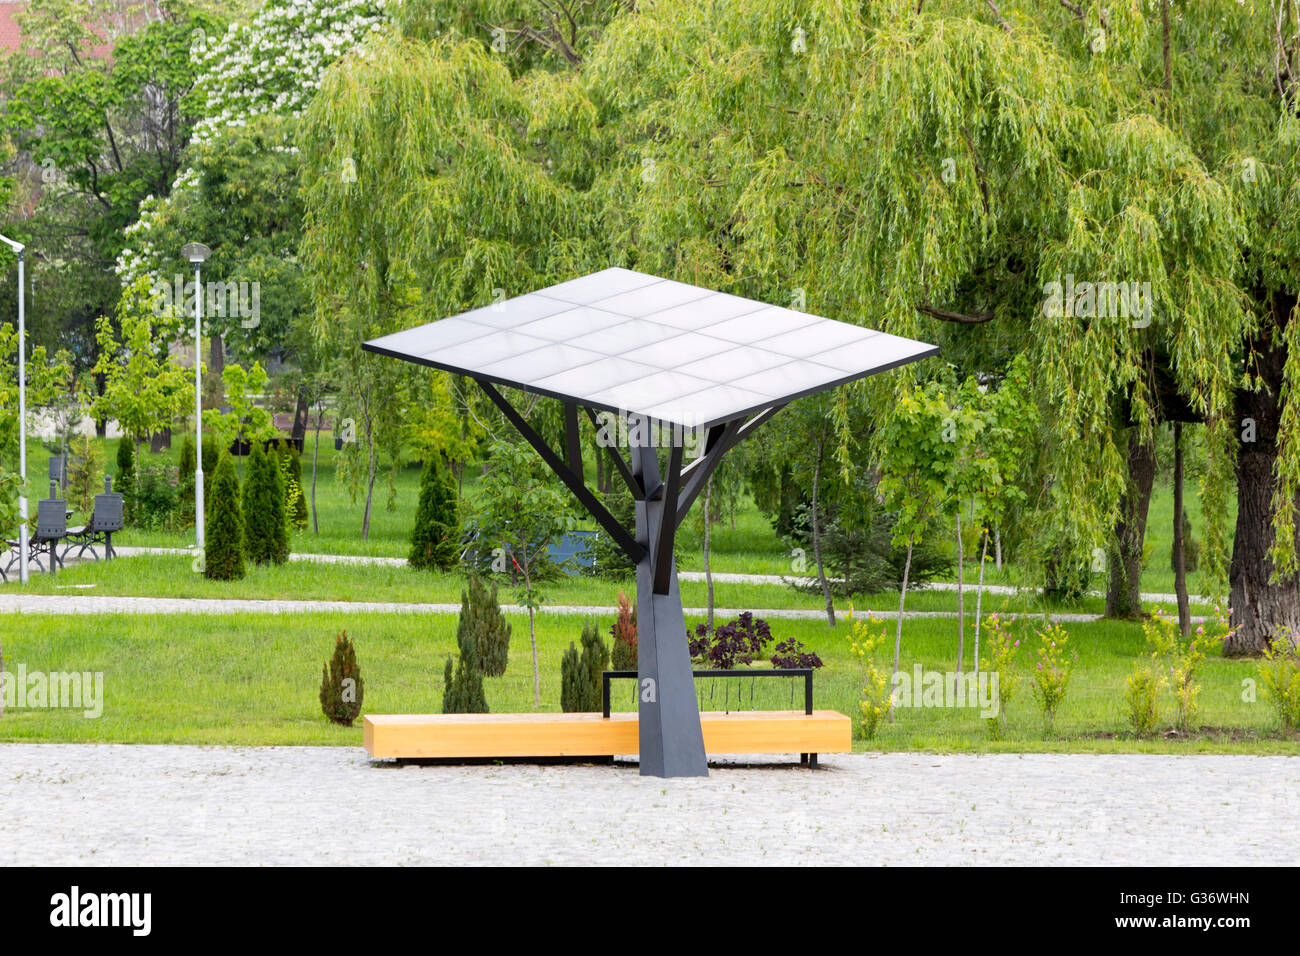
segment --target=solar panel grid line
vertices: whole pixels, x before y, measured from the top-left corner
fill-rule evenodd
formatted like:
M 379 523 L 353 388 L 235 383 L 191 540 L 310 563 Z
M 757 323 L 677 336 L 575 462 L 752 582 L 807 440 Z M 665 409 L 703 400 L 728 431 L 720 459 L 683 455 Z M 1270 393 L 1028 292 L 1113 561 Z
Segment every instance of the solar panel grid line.
M 666 424 L 703 428 L 762 410 L 777 399 L 788 401 L 904 364 L 938 351 L 933 346 L 806 313 L 618 268 L 606 270 L 365 343 L 366 350 L 604 410 L 638 414 Z

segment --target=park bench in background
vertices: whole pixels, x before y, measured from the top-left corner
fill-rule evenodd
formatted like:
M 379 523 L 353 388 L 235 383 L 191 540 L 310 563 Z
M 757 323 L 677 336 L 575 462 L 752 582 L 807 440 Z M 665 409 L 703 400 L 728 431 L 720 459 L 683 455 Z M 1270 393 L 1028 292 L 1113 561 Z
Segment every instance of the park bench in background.
M 110 560 L 115 554 L 112 544 L 112 535 L 124 527 L 123 495 L 111 492 L 111 478 L 106 477 L 104 493 L 95 496 L 93 510 L 86 524 L 82 526 L 68 529 L 66 535 L 67 544 L 64 550 L 64 558 L 75 547 L 79 547 L 76 556 L 79 560 L 88 549 L 95 558 L 99 557 L 94 546 L 102 543 L 104 547 L 104 560 Z

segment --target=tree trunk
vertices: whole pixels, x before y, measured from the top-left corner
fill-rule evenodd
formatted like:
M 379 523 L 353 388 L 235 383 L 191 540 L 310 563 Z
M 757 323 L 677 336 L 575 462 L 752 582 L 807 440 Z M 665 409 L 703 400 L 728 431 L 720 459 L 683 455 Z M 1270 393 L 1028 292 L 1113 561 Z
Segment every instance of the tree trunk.
M 529 610 L 529 624 L 534 680 L 534 703 L 535 709 L 540 707 L 540 683 L 537 644 L 535 630 L 535 611 L 530 605 Z
M 305 389 L 298 389 L 294 417 L 291 433 L 291 437 L 296 441 L 304 439 L 307 430 L 310 407 Z
M 1184 638 L 1189 638 L 1191 631 L 1189 604 L 1186 581 L 1183 503 L 1183 467 L 1182 422 L 1174 422 L 1174 539 L 1173 550 L 1176 594 L 1179 626 Z
M 1238 507 L 1230 574 L 1231 625 L 1237 629 L 1224 644 L 1225 656 L 1262 654 L 1275 636 L 1300 633 L 1300 590 L 1295 577 L 1274 584 L 1269 581 L 1273 568 L 1268 552 L 1273 540 L 1271 518 L 1283 367 L 1286 357 L 1285 345 L 1273 343 L 1274 325 L 1281 325 L 1295 304 L 1294 297 L 1281 301 L 1279 295 L 1272 304 L 1272 323 L 1266 319 L 1258 337 L 1247 346 L 1255 351 L 1251 370 L 1262 379 L 1263 389 L 1254 392 L 1241 390 L 1236 395 L 1237 425 L 1242 431 L 1236 466 Z M 1246 440 L 1247 419 L 1253 426 L 1253 441 Z
M 832 627 L 836 626 L 836 621 L 832 595 L 825 572 L 820 542 L 819 487 L 820 470 L 822 458 L 822 450 L 820 446 L 815 460 L 812 493 L 812 534 L 818 579 L 825 601 L 828 623 Z
M 1128 488 L 1121 502 L 1121 514 L 1115 529 L 1115 551 L 1110 562 L 1105 611 L 1107 617 L 1131 619 L 1141 617 L 1142 611 L 1140 587 L 1144 538 L 1156 467 L 1154 446 L 1139 443 L 1137 428 L 1130 429 L 1127 460 L 1129 476 Z
M 172 439 L 171 428 L 167 427 L 154 432 L 151 436 L 150 441 L 150 445 L 151 453 L 157 454 L 170 449 Z
M 958 620 L 959 638 L 957 665 L 957 673 L 961 675 L 964 653 L 964 601 L 963 580 L 964 558 L 962 540 L 960 504 L 956 510 L 957 571 Z
M 376 456 L 371 428 L 367 424 L 368 467 L 367 486 L 362 528 L 362 541 L 368 541 L 373 497 L 373 487 L 376 475 Z
M 973 670 L 977 675 L 979 671 L 979 661 L 982 594 L 984 583 L 984 573 L 987 557 L 990 534 L 986 526 L 983 532 L 983 539 L 978 576 L 973 655 Z
M 318 519 L 316 503 L 316 490 L 319 450 L 319 444 L 321 428 L 321 416 L 318 412 L 316 421 L 315 436 L 312 464 L 311 493 L 311 505 L 313 529 L 313 534 L 319 535 Z
M 1000 527 L 994 529 L 995 565 L 996 569 L 1001 573 L 1003 565 L 1003 560 L 1000 536 Z
M 711 534 L 711 504 L 712 476 L 706 484 L 704 507 L 704 531 L 703 552 L 707 594 L 707 627 L 711 633 L 714 625 L 714 585 L 711 571 L 710 556 Z
M 905 601 L 909 578 L 914 545 L 915 532 L 909 537 L 909 541 L 900 596 L 899 610 L 896 626 L 896 636 L 893 661 L 893 669 L 891 677 L 891 692 L 889 714 L 892 722 L 894 710 L 893 690 L 896 688 L 901 646 L 901 635 L 904 616 Z

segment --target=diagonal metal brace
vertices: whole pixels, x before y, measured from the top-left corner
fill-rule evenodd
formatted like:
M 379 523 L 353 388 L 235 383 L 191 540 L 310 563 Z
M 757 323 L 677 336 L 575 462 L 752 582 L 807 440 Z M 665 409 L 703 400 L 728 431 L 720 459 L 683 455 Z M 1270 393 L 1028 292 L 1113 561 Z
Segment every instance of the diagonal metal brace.
M 639 562 L 647 553 L 645 549 L 604 506 L 586 486 L 582 476 L 574 473 L 499 391 L 487 381 L 477 380 L 486 395 L 492 400 L 521 435 L 539 454 L 556 475 L 560 478 L 591 515 L 605 530 L 632 562 Z
M 781 404 L 769 407 L 747 421 L 736 419 L 710 429 L 706 442 L 706 453 L 681 471 L 683 484 L 676 507 L 676 520 L 679 527 L 684 520 L 693 502 L 703 490 L 725 454 L 773 417 L 785 405 Z

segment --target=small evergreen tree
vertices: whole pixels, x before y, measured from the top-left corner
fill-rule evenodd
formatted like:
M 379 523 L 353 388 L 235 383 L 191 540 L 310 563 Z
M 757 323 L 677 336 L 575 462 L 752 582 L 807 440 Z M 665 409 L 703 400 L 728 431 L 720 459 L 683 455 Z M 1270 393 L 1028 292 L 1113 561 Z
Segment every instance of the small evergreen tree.
M 503 675 L 507 667 L 511 627 L 500 608 L 497 595 L 497 586 L 494 581 L 489 589 L 478 575 L 472 575 L 469 581 L 468 592 L 462 589 L 462 605 L 457 634 L 457 643 L 462 658 L 471 654 L 483 675 L 495 677 Z
M 245 545 L 249 559 L 255 563 L 263 564 L 267 563 L 282 564 L 288 560 L 289 547 L 284 493 L 277 462 L 267 455 L 260 443 L 253 446 L 243 490 L 243 513 L 245 533 Z
M 603 711 L 603 685 L 602 674 L 609 662 L 609 653 L 594 623 L 589 622 L 584 626 L 581 637 L 582 650 L 580 655 L 571 642 L 562 660 L 561 675 L 562 680 L 561 695 L 562 711 L 589 713 Z
M 129 517 L 134 509 L 136 484 L 135 451 L 134 445 L 130 437 L 124 434 L 119 440 L 116 453 L 117 474 L 115 480 L 115 490 L 123 496 L 124 515 Z
M 418 507 L 411 535 L 410 566 L 421 569 L 452 570 L 459 563 L 460 531 L 456 486 L 448 469 L 440 466 L 436 457 L 430 455 L 422 472 Z
M 194 437 L 187 434 L 182 444 L 177 470 L 177 490 L 179 518 L 184 525 L 192 524 L 195 518 L 194 510 L 196 457 Z
M 612 646 L 612 670 L 638 670 L 636 609 L 632 607 L 626 594 L 620 590 L 618 600 L 619 608 L 617 620 L 611 628 Z
M 473 633 L 466 635 L 466 643 L 462 644 L 459 658 L 454 667 L 452 658 L 447 658 L 444 673 L 443 713 L 489 713 L 483 686 L 483 674 L 477 665 L 478 648 Z
M 278 461 L 284 494 L 286 516 L 289 526 L 296 530 L 306 529 L 308 518 L 308 506 L 302 487 L 301 459 L 299 453 L 290 443 L 281 441 L 277 444 L 278 454 Z
M 323 668 L 319 697 L 323 713 L 330 721 L 350 727 L 360 713 L 364 694 L 364 682 L 356 659 L 355 648 L 345 631 L 337 637 L 333 655 Z
M 205 432 L 201 456 L 204 474 L 208 476 L 213 475 L 218 465 L 220 454 L 222 450 L 219 446 L 215 435 L 210 432 Z
M 205 520 L 205 539 L 204 574 L 208 579 L 221 580 L 243 579 L 245 572 L 245 559 L 243 543 L 244 525 L 241 508 L 239 487 L 234 464 L 229 454 L 221 454 L 207 497 Z

